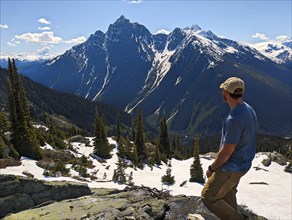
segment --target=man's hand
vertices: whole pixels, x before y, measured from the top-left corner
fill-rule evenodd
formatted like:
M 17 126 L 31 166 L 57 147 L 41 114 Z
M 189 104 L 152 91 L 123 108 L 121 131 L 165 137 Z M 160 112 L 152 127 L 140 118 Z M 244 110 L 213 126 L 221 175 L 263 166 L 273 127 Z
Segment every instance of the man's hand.
M 212 173 L 209 169 L 206 171 L 206 175 L 208 179 L 212 174 L 213 172 Z

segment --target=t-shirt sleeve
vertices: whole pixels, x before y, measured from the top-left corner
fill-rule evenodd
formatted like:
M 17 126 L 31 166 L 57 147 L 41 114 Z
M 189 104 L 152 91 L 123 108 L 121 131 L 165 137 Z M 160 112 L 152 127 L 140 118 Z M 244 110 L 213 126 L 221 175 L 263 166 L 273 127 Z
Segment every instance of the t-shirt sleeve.
M 232 144 L 237 144 L 239 143 L 242 131 L 240 124 L 238 121 L 239 120 L 232 119 L 228 119 L 226 122 L 226 128 L 225 135 L 223 141 L 223 143 Z

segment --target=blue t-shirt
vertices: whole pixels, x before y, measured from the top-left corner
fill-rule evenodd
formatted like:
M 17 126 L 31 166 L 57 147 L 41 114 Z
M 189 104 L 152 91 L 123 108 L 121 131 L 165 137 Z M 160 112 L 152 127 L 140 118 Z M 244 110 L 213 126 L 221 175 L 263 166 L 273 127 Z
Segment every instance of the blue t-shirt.
M 256 152 L 256 137 L 257 117 L 255 112 L 253 108 L 246 103 L 244 101 L 243 104 L 238 105 L 233 109 L 229 113 L 229 114 L 224 121 L 222 131 L 220 149 L 224 143 L 231 144 L 236 144 L 235 150 L 228 160 L 220 169 L 220 170 L 228 172 L 246 172 L 251 168 L 252 162 Z

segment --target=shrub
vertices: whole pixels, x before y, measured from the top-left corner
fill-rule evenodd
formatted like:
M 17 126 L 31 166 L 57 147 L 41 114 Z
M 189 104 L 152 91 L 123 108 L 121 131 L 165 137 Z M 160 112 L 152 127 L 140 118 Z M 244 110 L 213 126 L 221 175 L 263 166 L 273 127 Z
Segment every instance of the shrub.
M 284 171 L 289 173 L 292 174 L 292 165 L 291 160 L 285 168 Z

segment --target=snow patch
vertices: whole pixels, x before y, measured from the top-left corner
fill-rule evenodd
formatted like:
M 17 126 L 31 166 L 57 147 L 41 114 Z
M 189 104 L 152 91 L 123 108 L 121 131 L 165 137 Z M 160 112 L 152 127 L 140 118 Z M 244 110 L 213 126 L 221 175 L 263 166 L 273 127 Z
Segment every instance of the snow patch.
M 292 219 L 291 207 L 292 203 L 291 197 L 292 193 L 292 181 L 291 174 L 284 172 L 284 167 L 272 162 L 270 166 L 266 167 L 261 164 L 262 160 L 268 157 L 263 153 L 257 153 L 255 158 L 252 163 L 252 167 L 248 173 L 241 179 L 238 189 L 237 200 L 240 205 L 245 205 L 253 211 L 270 219 Z M 181 160 L 171 159 L 172 169 L 172 174 L 175 179 L 175 184 L 167 188 L 173 195 L 200 196 L 203 185 L 198 183 L 194 183 L 188 182 L 190 166 L 193 162 L 193 158 L 188 159 L 180 161 Z M 123 189 L 125 185 L 115 183 L 111 181 L 114 169 L 116 169 L 118 158 L 117 154 L 118 150 L 118 145 L 116 141 L 111 138 L 108 138 L 109 143 L 115 146 L 112 152 L 113 157 L 104 163 L 101 163 L 91 157 L 87 158 L 93 162 L 94 167 L 86 172 L 96 174 L 97 180 L 91 180 L 87 177 L 89 187 L 94 188 L 98 188 L 102 187 Z M 142 185 L 162 189 L 161 178 L 165 174 L 167 167 L 163 162 L 162 165 L 151 168 L 145 165 L 143 170 L 139 169 L 133 169 L 128 167 L 125 171 L 128 176 L 133 171 L 133 182 L 137 185 Z M 47 177 L 43 176 L 43 169 L 36 165 L 36 161 L 25 157 L 21 158 L 22 165 L 19 166 L 9 167 L 0 170 L 0 174 L 11 174 L 23 176 L 22 172 L 27 171 L 33 174 L 35 178 L 50 181 L 78 181 L 69 177 Z M 84 155 L 88 157 L 93 151 L 94 147 L 88 147 L 81 143 L 76 142 L 72 145 L 76 149 L 79 156 Z M 210 164 L 214 161 L 209 154 L 200 155 L 200 160 L 202 165 L 203 171 L 206 172 Z M 68 165 L 71 175 L 79 175 Z M 186 185 L 180 188 L 180 183 L 187 181 Z M 262 182 L 267 184 L 249 184 L 253 182 Z M 93 139 L 89 137 L 91 144 L 93 143 Z M 254 169 L 257 168 L 264 168 L 262 169 Z

